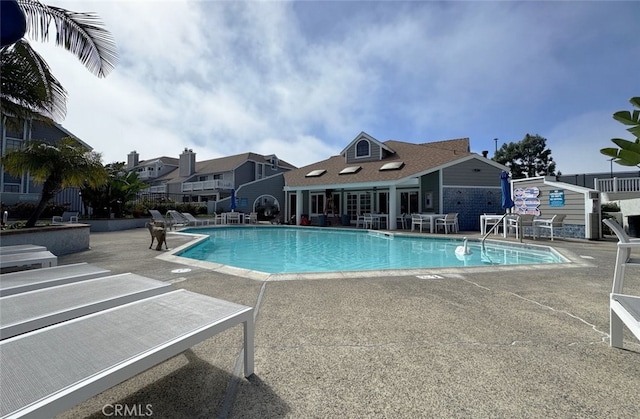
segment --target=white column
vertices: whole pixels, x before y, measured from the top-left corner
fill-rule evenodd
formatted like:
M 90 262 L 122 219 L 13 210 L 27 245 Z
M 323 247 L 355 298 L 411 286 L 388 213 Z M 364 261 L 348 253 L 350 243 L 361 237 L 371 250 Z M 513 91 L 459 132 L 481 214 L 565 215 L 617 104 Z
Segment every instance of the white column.
M 303 208 L 303 191 L 301 190 L 297 190 L 296 193 L 296 225 L 300 225 Z
M 390 185 L 389 190 L 389 199 L 388 230 L 397 230 L 397 191 L 395 185 Z

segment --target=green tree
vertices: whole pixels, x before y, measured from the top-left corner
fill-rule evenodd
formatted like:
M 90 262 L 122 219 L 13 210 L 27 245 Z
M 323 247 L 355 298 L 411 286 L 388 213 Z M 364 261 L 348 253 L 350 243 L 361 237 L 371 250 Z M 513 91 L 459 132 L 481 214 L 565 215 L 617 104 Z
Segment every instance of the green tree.
M 40 141 L 31 141 L 26 143 L 24 147 L 10 151 L 0 160 L 6 171 L 16 177 L 28 172 L 34 183 L 43 185 L 40 201 L 24 227 L 33 227 L 47 205 L 55 196 L 61 190 L 68 187 L 80 187 L 85 184 L 99 186 L 107 180 L 107 174 L 101 162 L 101 154 L 88 150 L 70 136 L 61 140 L 54 145 Z
M 0 50 L 0 76 L 2 89 L 0 91 L 0 108 L 3 114 L 24 119 L 31 117 L 45 117 L 60 122 L 66 114 L 67 93 L 51 72 L 44 59 L 32 49 L 25 38 L 4 47 Z M 99 77 L 105 77 L 115 66 L 118 60 L 117 48 L 111 35 L 97 15 L 93 13 L 78 13 L 57 7 L 44 5 L 36 0 L 16 0 L 25 15 L 27 24 L 26 36 L 38 41 L 45 42 L 49 40 L 51 23 L 55 24 L 56 32 L 55 42 L 78 57 L 88 70 Z
M 539 176 L 551 176 L 555 175 L 556 165 L 551 156 L 551 150 L 546 148 L 546 139 L 538 135 L 532 135 L 526 134 L 523 140 L 517 143 L 511 142 L 503 145 L 494 155 L 493 160 L 510 168 L 512 175 L 514 179 Z
M 612 158 L 615 163 L 625 166 L 636 166 L 640 167 L 640 97 L 634 97 L 629 100 L 633 107 L 638 108 L 631 111 L 619 111 L 613 114 L 613 118 L 625 125 L 630 126 L 627 130 L 635 137 L 634 141 L 616 138 L 610 140 L 620 148 L 609 147 L 601 149 L 600 153 Z
M 104 166 L 108 176 L 108 182 L 97 187 L 87 184 L 81 190 L 84 204 L 94 209 L 94 214 L 98 216 L 107 216 L 114 211 L 118 217 L 122 216 L 122 209 L 124 204 L 136 198 L 138 192 L 148 186 L 145 182 L 141 180 L 136 172 L 128 172 L 126 171 L 124 162 L 116 162 Z

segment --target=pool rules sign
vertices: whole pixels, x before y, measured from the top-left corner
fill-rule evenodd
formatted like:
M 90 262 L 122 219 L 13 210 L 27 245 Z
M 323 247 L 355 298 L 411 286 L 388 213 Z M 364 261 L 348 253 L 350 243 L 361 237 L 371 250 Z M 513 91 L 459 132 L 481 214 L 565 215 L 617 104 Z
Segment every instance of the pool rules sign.
M 549 193 L 549 206 L 552 207 L 562 207 L 565 205 L 565 201 L 564 190 L 550 190 Z

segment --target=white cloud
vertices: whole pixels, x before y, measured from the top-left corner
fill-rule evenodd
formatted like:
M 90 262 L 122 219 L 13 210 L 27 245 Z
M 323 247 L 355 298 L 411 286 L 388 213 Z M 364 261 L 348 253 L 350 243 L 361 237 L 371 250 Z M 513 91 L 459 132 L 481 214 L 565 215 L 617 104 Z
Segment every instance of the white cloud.
M 604 138 L 594 150 L 593 165 L 598 162 L 598 149 L 608 144 L 610 111 L 596 114 L 619 98 L 615 97 L 634 77 L 623 73 L 621 63 L 610 63 L 605 67 L 598 62 L 599 40 L 611 50 L 614 37 L 597 19 L 607 22 L 597 2 L 577 9 L 564 3 L 410 2 L 354 2 L 325 4 L 317 2 L 100 1 L 53 1 L 49 2 L 74 11 L 97 11 L 113 34 L 120 49 L 120 65 L 104 80 L 91 75 L 71 54 L 50 44 L 36 45 L 69 92 L 68 115 L 63 125 L 103 154 L 105 162 L 126 160 L 126 154 L 135 148 L 143 159 L 162 155 L 177 156 L 184 147 L 192 148 L 201 159 L 247 152 L 273 153 L 299 167 L 334 155 L 362 130 L 381 140 L 425 141 L 471 136 L 473 150 L 492 149 L 494 136 L 504 141 L 518 141 L 528 132 L 545 136 L 562 173 L 590 171 L 587 159 L 569 159 L 572 142 L 593 138 Z M 605 99 L 583 100 L 595 84 L 609 96 Z M 634 53 L 626 45 L 625 56 L 631 69 Z M 595 34 L 584 34 L 584 27 L 598 28 Z M 590 54 L 577 56 L 586 47 Z M 625 24 L 614 28 L 623 32 Z

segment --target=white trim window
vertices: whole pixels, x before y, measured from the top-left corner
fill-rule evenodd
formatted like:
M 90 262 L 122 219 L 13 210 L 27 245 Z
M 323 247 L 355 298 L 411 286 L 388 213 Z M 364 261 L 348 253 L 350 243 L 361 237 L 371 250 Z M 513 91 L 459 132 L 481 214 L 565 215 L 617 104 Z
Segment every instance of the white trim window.
M 362 139 L 356 143 L 355 150 L 355 157 L 358 158 L 370 157 L 371 155 L 371 146 L 369 141 L 365 139 Z
M 256 166 L 256 180 L 264 178 L 265 174 L 265 164 L 261 163 L 257 163 Z
M 325 208 L 325 192 L 319 193 L 311 193 L 310 196 L 311 203 L 310 204 L 310 214 L 324 214 Z

